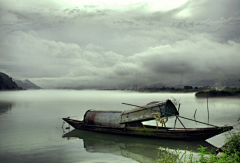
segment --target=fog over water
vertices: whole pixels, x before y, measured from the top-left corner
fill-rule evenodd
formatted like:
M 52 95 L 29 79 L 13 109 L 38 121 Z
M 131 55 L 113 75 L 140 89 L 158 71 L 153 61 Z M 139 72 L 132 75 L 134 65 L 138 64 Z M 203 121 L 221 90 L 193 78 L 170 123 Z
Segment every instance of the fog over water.
M 142 162 L 136 158 L 140 158 L 151 161 L 155 159 L 156 150 L 159 146 L 168 147 L 172 149 L 178 148 L 185 149 L 197 149 L 197 145 L 200 144 L 207 146 L 221 146 L 224 142 L 225 138 L 224 134 L 219 135 L 209 139 L 205 142 L 188 142 L 140 138 L 121 136 L 88 132 L 74 132 L 65 136 L 68 132 L 65 128 L 67 125 L 62 130 L 62 122 L 61 118 L 70 116 L 77 119 L 82 119 L 85 112 L 90 109 L 99 110 L 125 110 L 132 109 L 133 107 L 121 104 L 122 102 L 139 105 L 144 105 L 152 101 L 160 101 L 173 97 L 181 102 L 180 114 L 181 115 L 192 119 L 196 108 L 197 109 L 196 120 L 207 122 L 207 104 L 206 99 L 196 99 L 193 93 L 145 93 L 121 91 L 107 91 L 85 90 L 78 91 L 74 90 L 29 90 L 25 91 L 8 91 L 0 92 L 0 142 L 1 146 L 0 151 L 0 160 L 4 162 L 98 162 L 96 161 L 105 162 Z M 240 103 L 239 98 L 209 98 L 210 124 L 221 126 L 226 125 L 235 125 L 240 115 L 239 109 Z M 208 127 L 197 123 L 193 122 L 182 119 L 186 127 Z M 148 146 L 151 152 L 148 154 L 142 150 L 142 146 Z M 165 124 L 172 127 L 174 123 L 174 117 Z M 145 123 L 155 125 L 154 121 L 145 122 Z M 178 122 L 177 127 L 183 127 Z M 64 134 L 65 138 L 62 138 Z

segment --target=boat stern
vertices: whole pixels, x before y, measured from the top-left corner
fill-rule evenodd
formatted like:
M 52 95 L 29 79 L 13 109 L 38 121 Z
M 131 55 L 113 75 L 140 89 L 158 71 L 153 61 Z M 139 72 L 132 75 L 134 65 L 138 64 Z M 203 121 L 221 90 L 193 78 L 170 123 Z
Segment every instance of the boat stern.
M 222 126 L 224 127 L 219 127 L 218 130 L 220 130 L 220 133 L 225 133 L 223 132 L 229 131 L 233 129 L 233 126 Z

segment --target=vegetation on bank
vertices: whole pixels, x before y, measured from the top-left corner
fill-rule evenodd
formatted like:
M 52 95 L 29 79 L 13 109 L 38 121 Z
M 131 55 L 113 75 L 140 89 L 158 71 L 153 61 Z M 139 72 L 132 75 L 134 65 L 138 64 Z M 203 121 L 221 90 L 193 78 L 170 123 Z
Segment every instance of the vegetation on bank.
M 204 147 L 200 146 L 199 151 L 198 157 L 197 158 L 193 156 L 193 153 L 187 154 L 186 155 L 187 151 L 182 152 L 178 150 L 173 151 L 175 152 L 169 150 L 169 149 L 164 150 L 161 148 L 159 149 L 159 153 L 156 159 L 156 163 L 186 163 L 184 162 L 193 163 L 239 163 L 240 161 L 240 132 L 234 133 L 230 133 L 229 131 L 229 136 L 227 139 L 226 144 L 218 151 L 222 153 L 219 153 L 218 155 L 207 152 L 207 147 Z M 237 120 L 240 121 L 240 118 Z
M 240 98 L 240 88 L 232 87 L 227 87 L 221 90 L 212 89 L 208 87 L 204 88 L 200 88 L 196 87 L 194 88 L 190 86 L 184 86 L 184 88 L 165 87 L 157 88 L 156 87 L 148 88 L 148 87 L 140 89 L 139 91 L 142 92 L 174 92 L 178 93 L 179 92 L 183 93 L 192 92 L 196 92 L 195 95 L 197 97 L 218 97 L 239 96 Z
M 188 86 L 186 86 L 183 88 L 167 87 L 155 88 L 157 87 L 147 87 L 139 89 L 138 91 L 145 92 L 196 92 L 200 90 L 198 87 L 192 88 L 194 87 Z
M 194 95 L 197 97 L 219 97 L 234 96 L 240 96 L 240 91 L 239 89 L 237 90 L 218 90 L 220 91 L 216 90 L 203 91 L 199 91 Z
M 194 156 L 194 154 L 190 152 L 190 153 L 186 151 L 182 151 L 178 150 L 172 151 L 169 149 L 159 149 L 159 153 L 156 160 L 156 163 L 186 163 L 184 162 L 191 163 L 239 163 L 240 161 L 240 152 L 238 148 L 240 143 L 240 139 L 239 134 L 238 134 L 231 139 L 231 145 L 227 146 L 226 147 L 223 151 L 222 155 L 210 154 L 211 153 L 205 151 L 207 147 L 200 146 L 199 151 L 198 157 Z

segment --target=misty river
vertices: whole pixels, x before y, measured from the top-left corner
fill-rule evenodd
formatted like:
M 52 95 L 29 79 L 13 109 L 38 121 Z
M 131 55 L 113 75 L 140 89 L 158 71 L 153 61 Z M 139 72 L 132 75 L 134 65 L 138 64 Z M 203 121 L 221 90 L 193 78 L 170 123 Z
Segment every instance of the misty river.
M 66 129 L 69 125 L 63 124 L 62 117 L 69 117 L 82 120 L 85 111 L 90 109 L 97 110 L 125 110 L 132 109 L 133 107 L 121 104 L 124 102 L 141 106 L 153 101 L 159 101 L 173 98 L 181 102 L 180 115 L 193 119 L 194 114 L 196 110 L 196 120 L 206 122 L 208 121 L 207 106 L 207 102 L 206 98 L 195 98 L 194 93 L 144 93 L 128 91 L 79 90 L 28 90 L 24 91 L 0 91 L 0 162 L 17 163 L 23 162 L 27 163 L 38 162 L 68 162 L 99 163 L 140 162 L 153 162 L 156 158 L 159 146 L 166 148 L 197 151 L 199 145 L 205 146 L 210 148 L 219 147 L 224 144 L 225 138 L 225 134 L 221 134 L 204 141 L 185 141 L 153 139 L 147 138 L 115 135 L 76 130 L 72 128 Z M 210 119 L 209 123 L 220 126 L 229 125 L 236 125 L 237 121 L 240 116 L 240 98 L 209 98 L 208 103 Z M 186 127 L 209 127 L 205 125 L 187 120 L 181 119 Z M 173 126 L 175 118 L 170 118 L 165 126 Z M 155 121 L 149 121 L 143 123 L 155 125 Z M 182 127 L 178 122 L 176 127 Z

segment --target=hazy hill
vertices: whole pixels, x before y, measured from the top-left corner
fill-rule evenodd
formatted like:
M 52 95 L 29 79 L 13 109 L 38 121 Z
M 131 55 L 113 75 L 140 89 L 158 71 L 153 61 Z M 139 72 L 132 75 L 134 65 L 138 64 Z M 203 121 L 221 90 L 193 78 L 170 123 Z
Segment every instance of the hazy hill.
M 198 87 L 203 86 L 218 87 L 240 87 L 240 84 L 239 79 L 233 78 L 233 79 L 217 80 L 218 79 L 206 80 L 199 80 L 191 81 L 185 84 L 186 85 L 195 86 L 193 87 L 197 86 Z
M 0 90 L 22 90 L 22 88 L 17 85 L 12 79 L 12 78 L 5 74 L 1 72 L 0 73 Z
M 150 85 L 146 86 L 149 88 L 157 88 L 166 87 L 166 85 L 162 83 L 158 83 Z
M 191 81 L 185 84 L 186 85 L 187 85 L 195 87 L 197 86 L 198 87 L 202 87 L 200 86 L 205 87 L 206 86 L 213 87 L 217 84 L 217 80 L 213 79 L 211 80 L 197 80 Z
M 223 80 L 214 79 L 206 80 L 208 79 L 198 80 L 192 80 L 188 82 L 183 84 L 183 83 L 178 85 L 172 86 L 172 84 L 168 83 L 169 84 L 158 83 L 146 86 L 149 88 L 155 88 L 168 87 L 183 88 L 184 86 L 201 87 L 207 87 L 205 86 L 213 87 L 217 87 L 221 88 L 228 87 L 240 87 L 240 83 L 239 79 L 235 78 L 231 78 Z
M 26 89 L 42 89 L 42 88 L 36 85 L 30 81 L 28 80 L 22 80 L 24 81 L 20 80 L 14 80 L 18 86 L 23 88 Z

